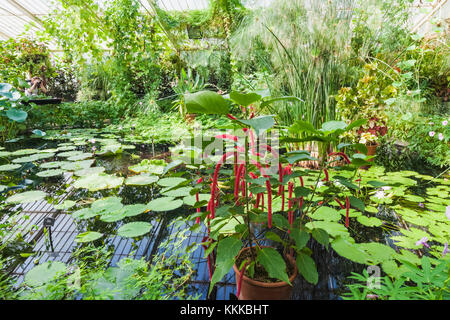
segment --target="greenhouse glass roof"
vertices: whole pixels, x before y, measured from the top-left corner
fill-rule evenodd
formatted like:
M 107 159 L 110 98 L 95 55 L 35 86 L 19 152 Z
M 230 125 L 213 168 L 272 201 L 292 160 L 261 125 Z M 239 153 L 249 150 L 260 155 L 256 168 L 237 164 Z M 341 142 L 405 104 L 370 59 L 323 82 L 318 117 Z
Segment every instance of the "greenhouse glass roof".
M 32 35 L 36 30 L 41 28 L 41 21 L 53 11 L 57 5 L 57 1 L 51 0 L 0 0 L 0 40 L 17 37 L 27 31 Z M 414 22 L 418 21 L 433 12 L 442 18 L 442 14 L 448 18 L 450 1 L 446 0 L 439 0 L 422 2 L 417 0 L 413 7 L 420 6 L 420 10 L 416 10 L 417 12 Z M 209 4 L 209 0 L 157 0 L 156 3 L 161 9 L 170 11 L 175 10 L 179 11 L 201 9 L 207 8 Z M 242 0 L 243 4 L 248 7 L 267 6 L 273 0 Z M 150 0 L 139 0 L 142 6 L 148 10 L 150 8 L 149 3 Z M 96 0 L 100 5 L 106 0 Z

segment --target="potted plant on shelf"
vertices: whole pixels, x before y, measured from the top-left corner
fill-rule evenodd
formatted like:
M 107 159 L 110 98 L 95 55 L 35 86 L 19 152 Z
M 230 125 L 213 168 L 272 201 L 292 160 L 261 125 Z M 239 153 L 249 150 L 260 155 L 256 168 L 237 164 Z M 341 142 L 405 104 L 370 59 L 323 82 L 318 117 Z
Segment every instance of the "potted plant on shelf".
M 311 237 L 327 248 L 332 238 L 325 230 L 310 223 L 310 217 L 331 214 L 341 216 L 325 205 L 330 201 L 335 201 L 348 210 L 350 206 L 349 198 L 337 200 L 338 188 L 329 179 L 327 158 L 322 159 L 320 172 L 296 171 L 293 165 L 301 160 L 314 160 L 307 151 L 299 150 L 280 155 L 276 146 L 257 142 L 263 133 L 274 131 L 274 118 L 270 116 L 255 116 L 254 112 L 245 119 L 238 119 L 229 113 L 231 105 L 247 106 L 251 104 L 260 106 L 277 100 L 250 93 L 246 94 L 231 92 L 228 99 L 208 90 L 185 96 L 187 110 L 198 113 L 225 114 L 234 122 L 234 134 L 213 134 L 213 143 L 220 141 L 229 142 L 222 154 L 206 154 L 210 146 L 201 144 L 197 155 L 191 152 L 180 155 L 178 159 L 192 164 L 195 157 L 200 176 L 196 176 L 196 203 L 197 213 L 192 216 L 198 225 L 202 220 L 208 230 L 202 242 L 207 260 L 210 279 L 210 291 L 233 267 L 236 277 L 238 299 L 288 299 L 291 293 L 293 281 L 299 272 L 309 283 L 318 284 L 318 274 L 315 263 L 311 257 L 312 251 L 306 246 Z M 365 122 L 361 121 L 348 125 L 340 120 L 324 123 L 322 128 L 317 130 L 308 123 L 298 121 L 288 132 L 298 135 L 301 130 L 304 134 L 301 141 L 320 141 L 326 144 L 337 142 L 341 134 Z M 351 160 L 346 154 L 338 151 L 328 156 L 339 156 L 346 160 L 350 171 L 368 163 L 360 157 Z M 325 192 L 328 196 L 321 201 L 316 199 L 319 192 Z M 207 161 L 217 157 L 211 169 L 203 170 L 208 166 Z M 284 136 L 282 141 L 297 142 L 301 140 Z M 348 147 L 354 147 L 366 152 L 364 145 L 356 144 Z M 307 187 L 305 179 L 312 179 L 312 184 Z M 346 178 L 341 177 L 343 185 L 349 183 Z M 206 212 L 200 209 L 206 205 Z M 186 147 L 181 150 L 194 150 Z

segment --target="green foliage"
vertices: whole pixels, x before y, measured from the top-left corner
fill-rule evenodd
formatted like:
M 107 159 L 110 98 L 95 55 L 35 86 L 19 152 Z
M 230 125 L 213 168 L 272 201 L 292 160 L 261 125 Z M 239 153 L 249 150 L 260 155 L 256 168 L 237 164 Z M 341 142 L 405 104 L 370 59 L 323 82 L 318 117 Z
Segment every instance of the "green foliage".
M 423 257 L 419 266 L 415 266 L 405 262 L 406 271 L 394 278 L 387 277 L 387 276 L 375 279 L 369 275 L 366 269 L 362 274 L 353 273 L 349 278 L 355 281 L 351 284 L 346 285 L 349 292 L 342 294 L 342 298 L 346 300 L 442 300 L 446 300 L 450 299 L 449 276 L 449 269 L 450 265 L 448 261 L 443 259 L 439 260 L 434 268 L 431 267 L 429 258 Z M 379 280 L 377 284 L 373 284 L 373 280 Z

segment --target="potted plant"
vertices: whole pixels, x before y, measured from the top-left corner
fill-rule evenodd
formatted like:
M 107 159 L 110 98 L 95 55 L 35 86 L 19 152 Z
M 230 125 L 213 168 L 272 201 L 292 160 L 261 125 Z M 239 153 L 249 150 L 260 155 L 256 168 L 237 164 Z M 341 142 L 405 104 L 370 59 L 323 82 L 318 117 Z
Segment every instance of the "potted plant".
M 202 220 L 207 227 L 208 232 L 202 242 L 208 263 L 210 279 L 210 291 L 233 267 L 236 277 L 238 299 L 288 299 L 292 289 L 292 283 L 299 272 L 309 283 L 317 284 L 318 275 L 315 263 L 311 257 L 312 251 L 306 246 L 312 237 L 327 248 L 332 237 L 323 229 L 308 223 L 311 216 L 327 214 L 330 209 L 324 205 L 331 200 L 346 204 L 343 208 L 349 210 L 349 198 L 339 200 L 333 193 L 336 187 L 329 179 L 328 168 L 328 157 L 322 159 L 320 171 L 312 173 L 295 169 L 293 165 L 301 160 L 314 160 L 307 151 L 299 150 L 280 155 L 276 147 L 264 143 L 256 145 L 255 140 L 258 134 L 274 130 L 274 118 L 270 116 L 257 116 L 253 113 L 246 119 L 239 119 L 229 113 L 231 105 L 247 106 L 251 104 L 265 105 L 278 99 L 266 99 L 255 93 L 246 94 L 231 92 L 228 99 L 210 91 L 205 91 L 184 96 L 188 112 L 225 114 L 234 122 L 236 134 L 217 134 L 214 141 L 221 140 L 229 142 L 230 146 L 222 155 L 208 157 L 218 157 L 211 170 L 196 178 L 198 201 L 200 192 L 206 189 L 210 193 L 203 193 L 204 200 L 196 203 L 197 213 L 192 216 L 199 224 Z M 288 135 L 282 138 L 284 142 L 321 141 L 326 145 L 336 143 L 342 133 L 361 125 L 365 121 L 358 121 L 349 125 L 341 121 L 333 121 L 324 123 L 322 128 L 317 130 L 309 123 L 298 121 L 288 131 Z M 338 156 L 346 160 L 350 171 L 368 163 L 362 158 L 350 159 L 345 153 L 337 151 L 328 156 Z M 333 198 L 320 201 L 314 200 L 320 190 Z M 307 176 L 316 182 L 308 188 L 303 184 Z M 356 144 L 348 147 L 354 147 L 366 152 L 364 145 Z M 290 138 L 289 132 L 296 136 L 302 132 L 303 139 Z M 205 166 L 206 161 L 203 157 L 198 167 Z M 200 146 L 203 155 L 208 146 Z M 208 206 L 206 212 L 200 209 L 202 205 Z M 344 177 L 341 183 L 347 183 Z

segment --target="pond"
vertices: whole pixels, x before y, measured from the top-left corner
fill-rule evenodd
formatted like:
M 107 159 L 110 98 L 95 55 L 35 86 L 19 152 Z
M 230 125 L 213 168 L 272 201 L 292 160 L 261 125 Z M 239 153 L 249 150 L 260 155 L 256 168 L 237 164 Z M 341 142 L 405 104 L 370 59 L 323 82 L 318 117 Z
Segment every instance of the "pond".
M 7 191 L 23 189 L 45 192 L 46 196 L 19 202 L 12 207 L 4 206 L 0 215 L 1 222 L 13 221 L 16 229 L 12 234 L 22 233 L 22 240 L 10 242 L 3 251 L 3 255 L 15 258 L 8 269 L 22 282 L 24 275 L 38 263 L 49 261 L 70 262 L 75 249 L 89 242 L 108 245 L 114 250 L 110 263 L 113 267 L 123 258 L 131 256 L 136 259 L 144 258 L 150 262 L 154 255 L 164 249 L 160 245 L 186 226 L 182 224 L 170 224 L 178 218 L 185 218 L 196 210 L 183 204 L 189 203 L 190 193 L 170 194 L 170 185 L 156 182 L 152 177 L 162 173 L 161 158 L 170 162 L 169 145 L 152 146 L 132 135 L 125 136 L 112 132 L 92 130 L 72 130 L 68 132 L 48 132 L 46 136 L 26 138 L 7 143 L 0 153 L 1 200 L 3 204 Z M 361 272 L 366 266 L 351 261 L 311 239 L 309 244 L 313 251 L 313 256 L 320 277 L 317 285 L 312 285 L 299 276 L 295 281 L 292 299 L 338 299 L 350 272 Z M 386 244 L 398 250 L 391 237 L 400 235 L 399 226 L 403 226 L 395 211 L 386 209 L 381 202 L 372 215 L 381 219 L 380 225 L 361 225 L 352 220 L 349 229 L 357 242 L 376 242 Z M 199 245 L 189 254 L 196 271 L 191 278 L 188 290 L 193 294 L 199 294 L 200 299 L 207 299 L 209 283 L 208 267 L 203 248 Z M 213 292 L 209 299 L 235 299 L 235 284 L 234 273 L 230 271 Z M 203 225 L 200 231 L 189 233 L 182 249 L 202 242 L 206 230 Z M 148 203 L 162 195 L 171 200 L 159 209 L 148 210 Z M 416 179 L 419 183 L 413 187 L 417 194 L 425 194 L 430 180 L 424 176 Z M 417 199 L 411 198 L 404 203 L 404 207 L 417 208 Z M 103 205 L 111 211 L 97 218 Z M 144 228 L 142 232 L 133 228 L 125 230 L 123 226 Z M 177 200 L 182 203 L 170 208 Z

